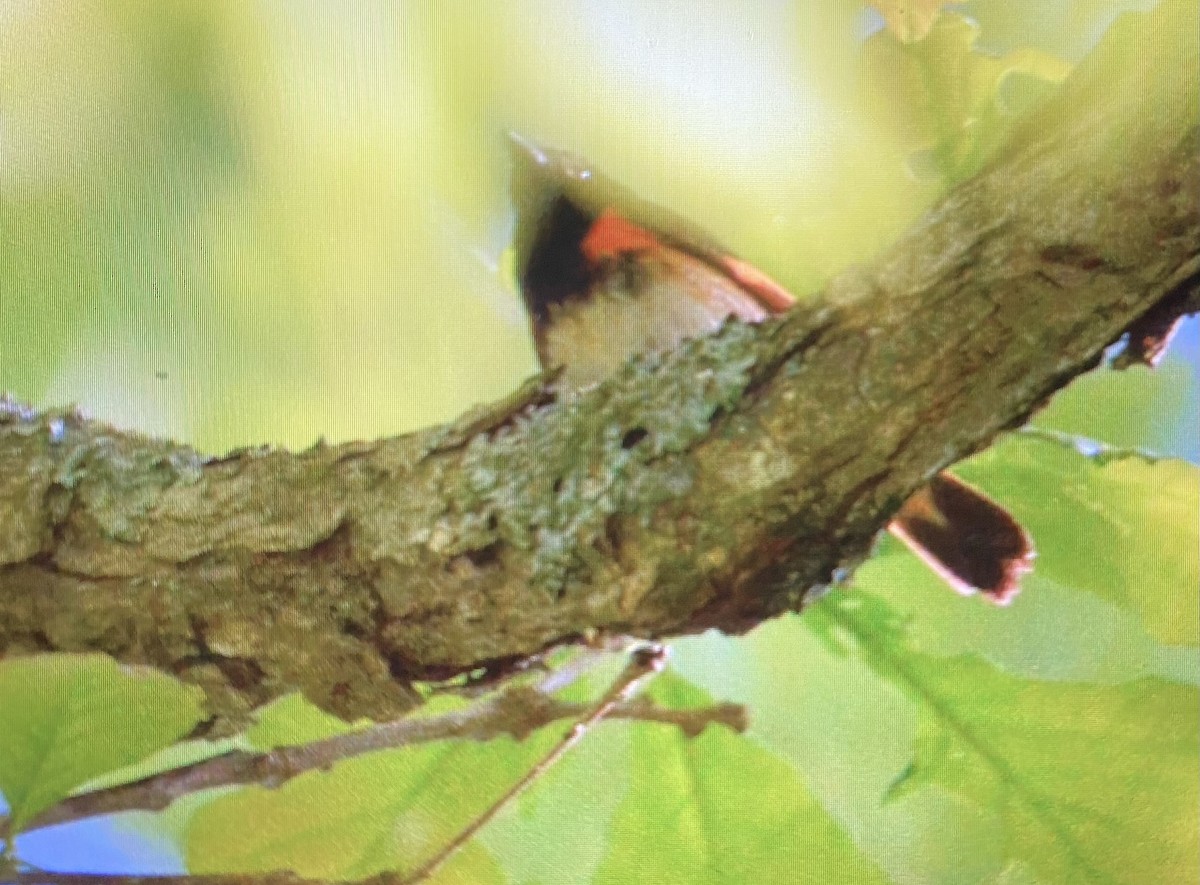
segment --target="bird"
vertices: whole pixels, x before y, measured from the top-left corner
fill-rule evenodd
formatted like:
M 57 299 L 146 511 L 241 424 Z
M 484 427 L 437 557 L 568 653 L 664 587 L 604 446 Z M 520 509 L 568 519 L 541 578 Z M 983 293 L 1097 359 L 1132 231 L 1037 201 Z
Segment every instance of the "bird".
M 518 282 L 542 368 L 555 373 L 556 383 L 569 390 L 585 389 L 603 381 L 635 355 L 668 351 L 689 339 L 717 332 L 727 322 L 761 323 L 790 309 L 798 299 L 764 272 L 728 252 L 705 231 L 661 206 L 642 200 L 574 154 L 543 146 L 516 133 L 509 133 L 513 159 L 512 194 L 516 212 L 514 243 Z M 979 594 L 996 605 L 1009 605 L 1018 594 L 1022 577 L 1031 570 L 1036 551 L 1028 532 L 1002 505 L 945 470 L 911 495 L 886 528 L 952 589 L 963 595 Z

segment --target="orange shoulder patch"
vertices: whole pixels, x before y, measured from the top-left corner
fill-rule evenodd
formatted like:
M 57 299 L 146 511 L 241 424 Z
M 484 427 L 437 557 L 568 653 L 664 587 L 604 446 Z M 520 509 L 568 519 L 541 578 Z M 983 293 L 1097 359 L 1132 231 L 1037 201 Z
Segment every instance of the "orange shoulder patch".
M 604 259 L 618 256 L 625 253 L 644 251 L 659 248 L 662 244 L 658 237 L 650 231 L 624 218 L 611 209 L 605 209 L 595 220 L 580 243 L 580 248 L 586 260 L 592 263 L 597 263 Z

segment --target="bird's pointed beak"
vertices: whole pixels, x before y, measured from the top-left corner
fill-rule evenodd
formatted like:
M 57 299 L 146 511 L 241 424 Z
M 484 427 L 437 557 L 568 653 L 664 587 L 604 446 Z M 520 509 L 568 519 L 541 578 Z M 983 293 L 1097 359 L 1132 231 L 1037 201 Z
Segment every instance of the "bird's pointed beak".
M 548 165 L 550 161 L 546 151 L 534 141 L 513 130 L 507 130 L 506 135 L 515 164 L 531 164 L 537 166 L 543 166 Z

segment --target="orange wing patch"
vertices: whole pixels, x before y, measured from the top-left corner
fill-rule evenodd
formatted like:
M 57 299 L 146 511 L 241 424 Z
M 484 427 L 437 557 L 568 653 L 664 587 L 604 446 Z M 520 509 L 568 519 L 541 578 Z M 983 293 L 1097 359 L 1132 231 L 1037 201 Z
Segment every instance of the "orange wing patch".
M 586 261 L 593 264 L 625 254 L 663 249 L 665 245 L 653 232 L 626 219 L 610 208 L 603 211 L 595 220 L 580 243 L 580 249 Z M 762 304 L 768 313 L 782 313 L 795 305 L 796 299 L 790 292 L 753 265 L 728 255 L 720 255 L 714 262 L 717 268 Z
M 616 257 L 626 253 L 650 250 L 660 248 L 663 244 L 652 232 L 629 221 L 610 209 L 605 209 L 593 222 L 580 244 L 581 252 L 589 263 L 595 264 L 604 259 Z
M 730 256 L 721 256 L 720 266 L 729 277 L 753 295 L 772 313 L 782 313 L 796 304 L 796 298 L 789 291 L 752 265 Z

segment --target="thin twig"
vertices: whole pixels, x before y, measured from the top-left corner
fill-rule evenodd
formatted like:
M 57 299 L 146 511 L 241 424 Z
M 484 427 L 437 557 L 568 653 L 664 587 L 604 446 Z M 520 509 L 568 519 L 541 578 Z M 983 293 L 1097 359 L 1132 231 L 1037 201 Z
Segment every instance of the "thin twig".
M 304 772 L 321 769 L 361 754 L 446 739 L 490 740 L 505 733 L 519 739 L 554 721 L 581 716 L 591 709 L 586 705 L 561 701 L 547 696 L 546 691 L 562 686 L 548 678 L 537 686 L 515 685 L 468 709 L 426 718 L 407 718 L 300 746 L 282 747 L 263 753 L 235 751 L 133 782 L 70 797 L 40 814 L 24 828 L 25 832 L 95 816 L 130 811 L 160 811 L 182 796 L 213 788 L 253 784 L 273 788 Z M 746 710 L 738 704 L 722 704 L 686 710 L 668 710 L 645 702 L 615 705 L 608 717 L 660 722 L 676 726 L 689 736 L 699 734 L 709 723 L 721 723 L 738 732 L 746 728 Z
M 586 735 L 588 730 L 611 713 L 617 705 L 627 701 L 636 693 L 646 678 L 661 671 L 665 665 L 667 651 L 665 645 L 649 644 L 633 652 L 627 665 L 604 694 L 585 716 L 575 722 L 558 743 L 490 806 L 472 821 L 451 841 L 406 878 L 400 881 L 399 885 L 414 885 L 427 879 L 466 844 L 504 808 L 547 771 Z
M 384 872 L 366 881 L 370 885 L 414 885 L 429 877 L 510 803 L 584 737 L 588 729 L 605 718 L 619 717 L 672 724 L 691 737 L 701 732 L 709 723 L 720 722 L 739 732 L 746 728 L 745 708 L 730 703 L 685 710 L 664 709 L 634 696 L 646 677 L 662 670 L 667 655 L 663 646 L 648 645 L 632 653 L 631 660 L 598 701 L 591 705 L 562 703 L 541 695 L 539 690 L 521 685 L 514 691 L 542 698 L 542 705 L 525 711 L 549 718 L 539 724 L 573 715 L 581 717 L 543 758 L 451 842 L 415 872 L 401 879 L 397 872 Z M 67 873 L 37 869 L 14 860 L 6 867 L 0 862 L 0 882 L 18 885 L 327 885 L 323 880 L 306 879 L 288 871 L 202 875 L 126 875 Z M 464 711 L 473 715 L 465 718 L 459 713 L 417 721 L 404 720 L 364 732 L 319 742 L 325 744 L 391 731 L 392 740 L 415 742 L 443 737 L 453 722 L 459 736 L 484 737 L 480 734 L 463 735 L 462 728 L 472 732 L 487 731 L 498 724 L 493 710 Z M 265 766 L 280 772 L 292 751 L 312 749 L 316 744 L 298 748 L 286 748 L 258 756 L 241 752 L 191 766 L 189 778 L 174 780 L 159 798 L 178 795 L 180 780 L 197 789 L 215 785 L 215 775 L 257 772 L 261 777 Z M 146 787 L 164 779 L 162 775 L 131 785 L 144 801 L 151 793 Z M 515 693 L 511 689 L 481 707 L 502 704 Z M 82 796 L 68 802 L 103 794 L 125 795 L 125 787 Z M 312 764 L 323 754 L 309 754 L 305 762 Z M 494 736 L 510 726 L 500 725 L 487 736 Z M 524 732 L 539 727 L 527 720 Z M 420 729 L 396 729 L 420 723 Z M 264 757 L 280 757 L 267 764 Z M 228 764 L 232 759 L 240 763 L 231 768 Z

